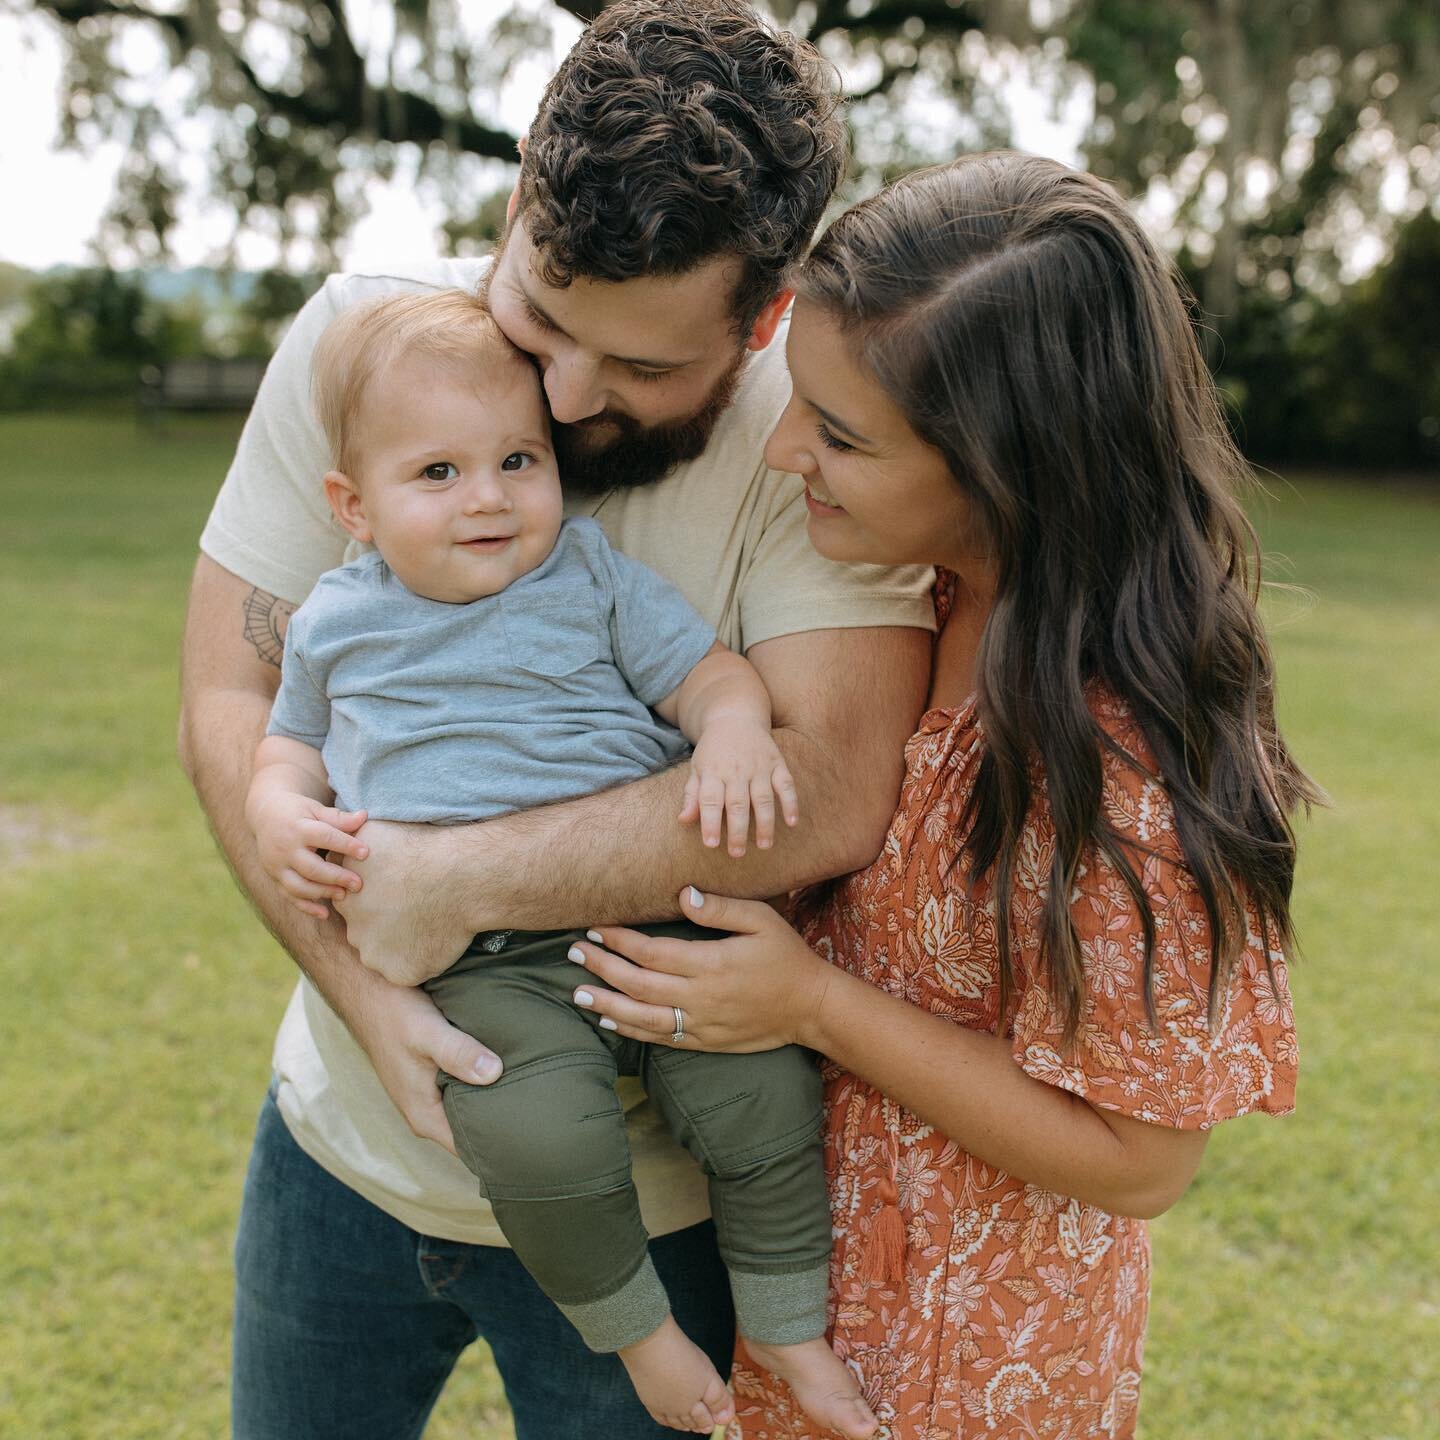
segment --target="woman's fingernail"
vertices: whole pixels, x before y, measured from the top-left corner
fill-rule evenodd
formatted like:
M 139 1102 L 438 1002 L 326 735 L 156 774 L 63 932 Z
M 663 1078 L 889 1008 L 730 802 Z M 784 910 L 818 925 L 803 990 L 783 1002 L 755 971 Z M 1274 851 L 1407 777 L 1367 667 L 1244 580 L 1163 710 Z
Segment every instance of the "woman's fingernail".
M 594 998 L 592 994 L 585 990 L 577 990 L 574 994 L 573 998 L 576 1005 L 583 1007 L 592 1007 L 594 1003 Z
M 603 944 L 603 938 L 599 931 L 589 929 L 586 933 L 586 938 L 596 944 Z
M 599 1028 L 610 1030 L 614 1030 L 618 1029 L 617 1022 L 610 1018 L 602 1016 L 598 1022 Z
M 689 902 L 693 907 L 698 908 L 703 907 L 704 899 L 702 895 L 693 885 L 688 888 L 688 896 Z
M 583 952 L 576 946 L 571 946 L 566 953 L 567 959 L 575 963 L 583 965 L 586 958 Z

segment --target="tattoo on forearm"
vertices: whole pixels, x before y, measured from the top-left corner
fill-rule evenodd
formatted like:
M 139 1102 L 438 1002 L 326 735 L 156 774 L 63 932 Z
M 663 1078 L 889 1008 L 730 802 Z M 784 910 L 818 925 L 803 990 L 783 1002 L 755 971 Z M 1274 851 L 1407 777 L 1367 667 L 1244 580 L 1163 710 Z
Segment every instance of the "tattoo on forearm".
M 244 602 L 244 636 L 254 647 L 261 660 L 278 668 L 283 657 L 283 626 L 296 609 L 294 605 L 254 587 Z

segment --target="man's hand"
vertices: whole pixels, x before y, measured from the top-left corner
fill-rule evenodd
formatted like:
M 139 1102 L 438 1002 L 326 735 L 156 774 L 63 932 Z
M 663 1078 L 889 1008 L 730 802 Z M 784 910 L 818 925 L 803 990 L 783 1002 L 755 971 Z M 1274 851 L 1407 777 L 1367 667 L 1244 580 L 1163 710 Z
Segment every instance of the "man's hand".
M 460 909 L 461 890 L 448 871 L 452 853 L 450 827 L 368 821 L 355 836 L 368 850 L 368 858 L 344 857 L 344 864 L 363 879 L 361 890 L 333 902 L 346 923 L 348 939 L 369 969 L 397 986 L 415 986 L 443 972 L 464 953 L 474 936 Z
M 387 984 L 376 981 L 363 1005 L 352 1005 L 348 1019 L 353 1033 L 370 1060 L 388 1096 L 416 1135 L 434 1141 L 455 1154 L 455 1144 L 436 1081 L 437 1070 L 470 1084 L 489 1084 L 500 1076 L 501 1061 L 474 1038 L 450 1025 L 423 991 Z

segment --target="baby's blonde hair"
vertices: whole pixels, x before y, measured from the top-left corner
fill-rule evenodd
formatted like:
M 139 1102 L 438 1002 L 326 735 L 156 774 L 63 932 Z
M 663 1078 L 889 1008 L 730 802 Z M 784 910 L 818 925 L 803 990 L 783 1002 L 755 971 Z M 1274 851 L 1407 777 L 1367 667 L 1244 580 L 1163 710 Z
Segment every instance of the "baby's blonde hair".
M 482 298 L 458 288 L 436 292 L 397 294 L 346 309 L 325 329 L 313 353 L 312 403 L 329 445 L 331 466 L 356 479 L 355 432 L 372 384 L 395 362 L 406 356 L 421 356 L 476 380 L 481 366 L 522 361 L 524 357 L 504 338 Z

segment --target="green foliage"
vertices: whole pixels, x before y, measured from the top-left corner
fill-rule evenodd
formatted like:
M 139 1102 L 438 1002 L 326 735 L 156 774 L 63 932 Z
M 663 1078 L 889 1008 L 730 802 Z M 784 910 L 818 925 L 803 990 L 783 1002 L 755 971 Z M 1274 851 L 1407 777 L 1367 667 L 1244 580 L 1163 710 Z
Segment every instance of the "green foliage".
M 272 269 L 255 276 L 248 292 L 231 317 L 223 346 L 225 353 L 250 358 L 268 359 L 273 352 L 284 328 L 318 287 L 322 277 L 314 275 L 299 275 Z
M 295 975 L 231 884 L 173 756 L 176 657 L 195 538 L 235 443 L 236 423 L 175 421 L 162 442 L 125 420 L 0 416 L 0 605 L 6 617 L 6 703 L 0 706 L 0 1055 L 0 1296 L 0 1435 L 63 1440 L 209 1440 L 226 1433 L 231 1244 L 254 1115 L 267 1079 L 270 1043 Z M 1440 1379 L 1432 1268 L 1440 1243 L 1433 1160 L 1439 1149 L 1432 1017 L 1440 1010 L 1440 896 L 1430 876 L 1439 839 L 1440 744 L 1433 704 L 1440 687 L 1440 616 L 1433 579 L 1440 507 L 1427 493 L 1310 477 L 1256 509 L 1267 550 L 1289 556 L 1289 577 L 1317 591 L 1313 606 L 1282 590 L 1268 601 L 1287 737 L 1335 800 L 1303 833 L 1296 916 L 1307 954 L 1292 972 L 1303 1054 L 1298 1114 L 1218 1127 L 1193 1190 L 1154 1226 L 1156 1263 L 1140 1433 L 1144 1440 L 1430 1440 Z M 489 1356 L 476 1346 L 445 1392 L 426 1440 L 499 1440 L 512 1434 Z M 65 455 L 64 525 L 57 523 L 56 455 Z
M 13 332 L 10 354 L 0 357 L 0 408 L 21 408 L 127 394 L 134 390 L 140 368 L 163 358 L 203 352 L 202 322 L 198 312 L 159 306 L 147 296 L 138 278 L 106 269 L 86 269 L 36 276 L 23 296 L 25 316 Z
M 103 401 L 123 402 L 134 396 L 143 368 L 170 360 L 208 355 L 269 358 L 284 326 L 318 285 L 318 277 L 269 271 L 233 284 L 238 277 L 199 274 L 210 282 L 208 294 L 198 283 L 173 298 L 157 298 L 141 273 L 94 268 L 34 275 L 18 270 L 0 277 L 0 305 L 7 300 L 21 315 L 0 358 L 0 411 Z
M 1440 326 L 1440 219 L 1424 212 L 1401 230 L 1392 261 L 1327 304 L 1310 297 L 1283 299 L 1263 290 L 1246 292 L 1235 320 L 1225 327 L 1219 376 L 1240 410 L 1242 443 L 1253 458 L 1387 466 L 1431 467 L 1440 461 Z
M 1179 0 L 1163 6 L 1141 0 L 1077 0 L 1061 7 L 1067 56 L 1096 82 L 1095 114 L 1084 148 L 1086 166 L 1140 195 L 1156 180 L 1165 193 L 1172 248 L 1201 256 L 1196 284 L 1208 312 L 1227 318 L 1236 314 L 1239 289 L 1260 287 L 1277 271 L 1311 288 L 1333 285 L 1358 223 L 1388 239 L 1401 218 L 1435 197 L 1440 155 L 1440 10 L 1420 0 L 1373 0 L 1362 6 L 1291 0 Z M 1403 211 L 1381 201 L 1381 189 L 1404 180 L 1410 193 Z

